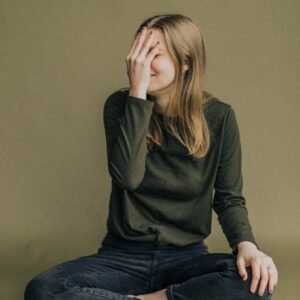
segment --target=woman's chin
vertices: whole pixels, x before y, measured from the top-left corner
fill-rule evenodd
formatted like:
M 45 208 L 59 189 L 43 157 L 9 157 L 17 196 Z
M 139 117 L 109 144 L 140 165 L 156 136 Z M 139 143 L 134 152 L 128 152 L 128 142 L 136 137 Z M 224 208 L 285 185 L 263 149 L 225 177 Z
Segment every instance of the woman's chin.
M 150 86 L 149 86 L 147 90 L 147 93 L 152 96 L 155 96 L 155 93 L 156 89 L 155 89 Z

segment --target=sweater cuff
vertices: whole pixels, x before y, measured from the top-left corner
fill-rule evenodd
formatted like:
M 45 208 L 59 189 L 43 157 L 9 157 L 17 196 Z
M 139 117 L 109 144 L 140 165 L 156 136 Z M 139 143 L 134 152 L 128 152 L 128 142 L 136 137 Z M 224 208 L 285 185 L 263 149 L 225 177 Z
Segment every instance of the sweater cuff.
M 154 103 L 154 102 L 147 99 L 140 98 L 133 96 L 127 96 L 127 102 L 140 104 L 141 105 L 150 106 L 148 107 L 153 107 Z

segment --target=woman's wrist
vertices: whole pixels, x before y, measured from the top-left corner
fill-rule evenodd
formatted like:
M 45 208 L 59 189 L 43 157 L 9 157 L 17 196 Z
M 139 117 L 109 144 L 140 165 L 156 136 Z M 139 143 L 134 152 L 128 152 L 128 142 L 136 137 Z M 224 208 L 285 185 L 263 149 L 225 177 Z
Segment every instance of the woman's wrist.
M 237 255 L 240 250 L 245 247 L 253 247 L 258 250 L 259 250 L 259 249 L 256 244 L 253 243 L 248 241 L 243 241 L 241 242 L 240 242 L 233 247 L 232 252 L 233 255 Z
M 146 100 L 146 92 L 144 91 L 139 91 L 131 89 L 130 88 L 128 96 L 131 96 L 136 97 L 141 99 Z
M 244 247 L 246 246 L 247 247 L 256 247 L 254 248 L 258 249 L 256 245 L 253 243 L 249 241 L 243 241 L 239 243 L 238 242 L 237 249 L 239 250 Z

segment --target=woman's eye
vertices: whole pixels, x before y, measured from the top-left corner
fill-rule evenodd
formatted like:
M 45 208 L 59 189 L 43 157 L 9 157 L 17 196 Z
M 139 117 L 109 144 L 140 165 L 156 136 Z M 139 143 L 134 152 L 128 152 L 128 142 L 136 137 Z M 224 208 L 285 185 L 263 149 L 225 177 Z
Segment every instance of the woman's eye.
M 160 56 L 160 54 L 156 54 L 158 55 L 155 55 L 155 57 Z

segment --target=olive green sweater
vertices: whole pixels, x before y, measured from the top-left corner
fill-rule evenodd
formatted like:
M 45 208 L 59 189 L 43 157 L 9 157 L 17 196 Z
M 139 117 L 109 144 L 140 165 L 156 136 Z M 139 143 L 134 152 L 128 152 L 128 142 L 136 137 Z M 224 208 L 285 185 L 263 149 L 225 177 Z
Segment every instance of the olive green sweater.
M 154 104 L 150 99 L 145 100 L 132 96 L 128 96 L 128 91 L 119 90 L 110 95 L 104 103 L 103 118 L 106 137 L 108 168 L 112 186 L 109 204 L 109 215 L 107 221 L 107 232 L 129 240 L 140 241 L 152 241 L 159 244 L 165 243 L 178 246 L 184 246 L 204 239 L 211 233 L 212 209 L 217 213 L 218 220 L 231 248 L 236 254 L 236 245 L 242 241 L 250 241 L 258 247 L 253 235 L 242 190 L 243 182 L 241 168 L 241 146 L 238 126 L 234 110 L 230 105 L 214 97 L 203 104 L 203 111 L 209 127 L 212 142 L 209 151 L 203 158 L 198 159 L 188 155 L 187 149 L 172 135 L 167 131 L 163 121 L 165 115 L 159 114 L 161 124 L 164 136 L 164 143 L 157 149 L 147 152 L 146 137 Z

